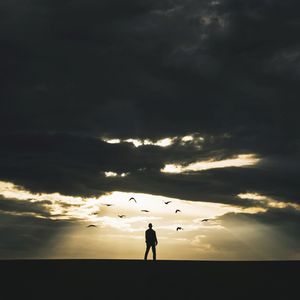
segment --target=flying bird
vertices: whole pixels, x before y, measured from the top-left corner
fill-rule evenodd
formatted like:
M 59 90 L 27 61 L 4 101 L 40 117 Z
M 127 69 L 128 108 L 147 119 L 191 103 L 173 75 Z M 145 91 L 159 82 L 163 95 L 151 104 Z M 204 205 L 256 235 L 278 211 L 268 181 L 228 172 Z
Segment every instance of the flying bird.
M 176 209 L 175 213 L 180 212 L 182 212 L 178 209 Z
M 132 200 L 136 202 L 137 203 L 136 199 L 132 197 L 128 200 L 131 201 Z
M 150 212 L 147 210 L 140 210 L 143 212 Z
M 168 204 L 173 201 L 164 201 L 165 204 Z
M 112 204 L 104 204 L 105 206 L 109 206 L 107 207 L 114 205 Z
M 98 227 L 96 225 L 92 224 L 87 226 L 88 228 L 91 227 Z
M 206 222 L 210 220 L 211 219 L 202 219 L 201 222 Z
M 125 217 L 125 215 L 118 215 L 119 218 L 121 218 Z
M 176 230 L 177 232 L 179 230 L 183 230 L 183 228 L 181 227 L 177 227 Z

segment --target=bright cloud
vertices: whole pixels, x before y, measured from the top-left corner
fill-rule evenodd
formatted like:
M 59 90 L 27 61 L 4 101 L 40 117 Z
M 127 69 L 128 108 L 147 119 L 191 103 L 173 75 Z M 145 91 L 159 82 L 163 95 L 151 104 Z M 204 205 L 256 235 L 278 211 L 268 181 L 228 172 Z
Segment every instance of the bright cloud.
M 130 173 L 123 173 L 119 174 L 114 172 L 108 171 L 106 172 L 104 172 L 106 178 L 107 177 L 124 177 L 128 175 Z
M 259 203 L 267 207 L 276 208 L 283 208 L 292 207 L 295 209 L 300 210 L 300 205 L 296 203 L 291 202 L 287 202 L 279 201 L 270 197 L 256 193 L 241 193 L 236 196 L 240 198 L 241 199 L 246 199 L 257 200 L 258 202 Z
M 185 166 L 178 164 L 166 164 L 164 168 L 161 169 L 161 172 L 168 173 L 181 173 L 197 171 L 201 171 L 209 169 L 219 168 L 232 167 L 236 167 L 247 166 L 256 164 L 261 160 L 258 158 L 253 154 L 241 154 L 243 155 L 238 155 L 236 158 L 228 159 L 217 161 L 213 160 L 203 161 L 192 163 L 186 166 Z
M 59 193 L 32 193 L 12 183 L 8 182 L 0 181 L 0 195 L 1 195 L 6 198 L 12 198 L 20 200 L 29 200 L 32 202 L 36 202 L 46 200 L 48 200 L 52 202 L 60 202 L 72 205 L 77 205 L 84 204 L 85 202 L 83 197 L 78 197 L 62 195 Z
M 113 138 L 111 139 L 103 137 L 101 139 L 105 142 L 112 144 L 125 143 L 131 143 L 136 147 L 144 146 L 147 145 L 151 145 L 161 147 L 167 147 L 172 145 L 177 142 L 180 142 L 181 145 L 184 145 L 186 143 L 192 143 L 190 142 L 197 144 L 204 141 L 204 137 L 200 137 L 196 134 L 192 134 L 184 136 L 167 137 L 160 139 L 156 140 L 146 139 L 141 139 L 131 138 L 125 139 Z
M 111 144 L 124 143 L 124 142 L 131 143 L 136 147 L 138 147 L 146 145 L 152 145 L 161 147 L 165 147 L 169 146 L 173 144 L 175 140 L 175 138 L 172 138 L 168 137 L 166 138 L 160 139 L 155 141 L 148 139 L 133 139 L 133 138 L 121 140 L 122 139 L 112 139 L 102 138 L 102 140 L 106 142 Z
M 189 229 L 198 228 L 205 224 L 196 221 L 200 218 L 212 218 L 225 214 L 223 213 L 241 211 L 241 209 L 233 206 L 215 203 L 186 201 L 179 199 L 149 194 L 120 192 L 116 191 L 109 194 L 98 197 L 79 197 L 67 196 L 56 193 L 33 193 L 11 183 L 0 181 L 0 195 L 8 199 L 15 199 L 21 201 L 39 202 L 45 200 L 49 200 L 50 204 L 44 207 L 50 214 L 52 219 L 76 219 L 89 222 L 95 222 L 100 225 L 106 225 L 126 229 L 135 230 L 151 220 L 157 220 L 157 226 L 162 226 L 163 229 L 172 228 L 172 230 L 178 226 L 184 226 Z M 134 197 L 136 201 L 129 201 L 130 197 Z M 180 213 L 175 213 L 175 209 L 180 209 Z M 125 218 L 119 218 L 119 215 L 125 215 Z
M 180 139 L 184 142 L 189 142 L 194 140 L 194 137 L 192 135 L 188 135 L 183 137 Z

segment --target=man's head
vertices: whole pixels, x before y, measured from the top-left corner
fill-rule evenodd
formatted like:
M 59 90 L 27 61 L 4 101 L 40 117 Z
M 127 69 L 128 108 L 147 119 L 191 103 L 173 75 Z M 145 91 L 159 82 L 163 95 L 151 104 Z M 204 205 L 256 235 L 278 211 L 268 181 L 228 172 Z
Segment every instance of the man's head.
M 152 223 L 149 223 L 148 226 L 151 230 L 152 228 Z

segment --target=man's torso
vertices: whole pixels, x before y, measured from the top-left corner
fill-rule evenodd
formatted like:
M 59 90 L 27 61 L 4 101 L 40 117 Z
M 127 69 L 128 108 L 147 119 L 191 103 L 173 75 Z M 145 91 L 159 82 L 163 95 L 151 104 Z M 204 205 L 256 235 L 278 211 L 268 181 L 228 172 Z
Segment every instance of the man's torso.
M 150 229 L 149 228 L 146 232 L 146 243 L 151 244 L 155 244 L 156 240 L 156 235 L 154 230 Z

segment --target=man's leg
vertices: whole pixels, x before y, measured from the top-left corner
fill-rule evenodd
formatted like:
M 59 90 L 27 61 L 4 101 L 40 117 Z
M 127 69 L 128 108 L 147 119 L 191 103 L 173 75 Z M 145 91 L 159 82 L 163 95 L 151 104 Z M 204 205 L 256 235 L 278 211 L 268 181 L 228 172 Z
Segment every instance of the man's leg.
M 146 249 L 145 253 L 144 260 L 147 260 L 148 253 L 150 249 L 150 245 L 148 244 L 146 244 Z
M 152 245 L 153 259 L 154 260 L 156 260 L 156 246 L 154 245 Z

